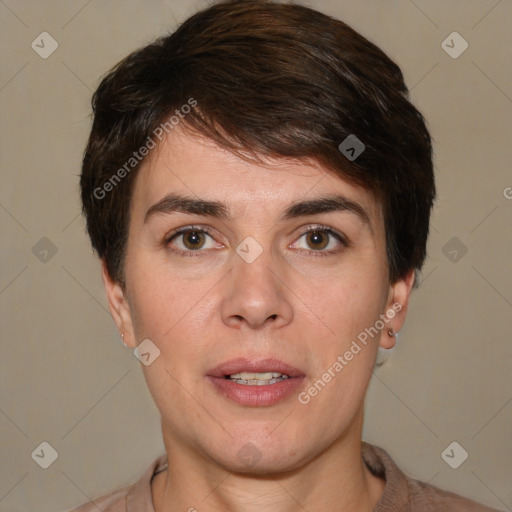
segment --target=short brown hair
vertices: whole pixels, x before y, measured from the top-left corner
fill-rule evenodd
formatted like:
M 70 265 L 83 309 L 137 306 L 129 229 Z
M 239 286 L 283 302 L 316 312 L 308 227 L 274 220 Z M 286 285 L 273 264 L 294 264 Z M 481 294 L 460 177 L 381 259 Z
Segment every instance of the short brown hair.
M 390 282 L 394 282 L 412 269 L 420 270 L 425 260 L 431 208 L 436 195 L 433 171 L 431 139 L 422 115 L 410 102 L 401 70 L 385 53 L 342 21 L 297 4 L 262 0 L 230 0 L 217 3 L 186 20 L 176 31 L 132 53 L 115 66 L 102 80 L 93 97 L 94 122 L 84 156 L 80 183 L 83 208 L 92 244 L 113 279 L 124 285 L 124 264 L 132 189 L 139 161 L 104 193 L 97 193 L 121 168 L 171 114 L 194 98 L 199 107 L 190 111 L 182 123 L 236 154 L 272 157 L 312 158 L 344 179 L 375 194 L 383 208 Z M 349 135 L 354 135 L 365 144 L 364 152 L 353 161 L 337 148 Z

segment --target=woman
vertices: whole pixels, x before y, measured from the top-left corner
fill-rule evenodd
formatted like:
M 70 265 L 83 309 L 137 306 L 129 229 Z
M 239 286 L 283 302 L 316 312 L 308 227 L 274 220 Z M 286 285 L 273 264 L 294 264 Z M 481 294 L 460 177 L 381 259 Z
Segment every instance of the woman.
M 101 259 L 109 307 L 124 342 L 141 361 L 146 382 L 160 412 L 166 454 L 153 461 L 137 483 L 82 506 L 77 511 L 142 512 L 251 510 L 430 511 L 487 511 L 491 508 L 405 476 L 383 449 L 362 442 L 363 403 L 379 348 L 391 348 L 405 320 L 410 293 L 425 259 L 430 214 L 435 195 L 431 141 L 422 116 L 409 101 L 401 70 L 378 48 L 342 22 L 302 6 L 257 0 L 220 2 L 188 19 L 177 31 L 129 55 L 104 78 L 93 98 L 95 118 L 83 163 L 81 186 L 83 207 L 92 244 Z

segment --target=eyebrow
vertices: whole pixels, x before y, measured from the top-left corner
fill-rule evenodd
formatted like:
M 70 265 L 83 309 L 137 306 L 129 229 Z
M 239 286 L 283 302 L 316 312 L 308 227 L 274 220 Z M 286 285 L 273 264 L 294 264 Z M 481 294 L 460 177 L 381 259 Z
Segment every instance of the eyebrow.
M 148 222 L 154 215 L 167 215 L 178 212 L 217 218 L 221 220 L 233 221 L 226 204 L 216 201 L 189 197 L 174 193 L 171 193 L 149 208 L 145 214 L 144 223 Z M 298 201 L 289 205 L 283 213 L 280 219 L 281 221 L 305 216 L 309 216 L 336 211 L 345 211 L 356 215 L 362 222 L 366 224 L 373 233 L 370 217 L 362 205 L 341 195 L 330 195 L 328 196 Z

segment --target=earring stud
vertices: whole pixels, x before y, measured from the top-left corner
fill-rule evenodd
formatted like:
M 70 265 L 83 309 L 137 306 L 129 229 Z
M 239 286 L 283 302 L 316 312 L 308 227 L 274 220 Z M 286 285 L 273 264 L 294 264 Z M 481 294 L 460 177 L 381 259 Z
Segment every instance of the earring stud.
M 395 333 L 393 329 L 389 329 L 388 331 L 388 335 L 391 337 L 394 337 L 395 335 Z
M 122 340 L 123 345 L 126 347 L 128 347 L 124 341 L 124 333 L 120 333 L 120 336 Z

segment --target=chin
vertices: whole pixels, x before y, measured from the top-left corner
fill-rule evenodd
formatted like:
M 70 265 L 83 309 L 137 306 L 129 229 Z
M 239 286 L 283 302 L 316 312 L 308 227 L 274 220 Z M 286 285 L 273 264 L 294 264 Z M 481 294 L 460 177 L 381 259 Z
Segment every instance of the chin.
M 236 454 L 235 457 L 220 463 L 223 467 L 233 473 L 245 475 L 262 476 L 267 476 L 273 474 L 287 473 L 298 469 L 302 464 L 293 457 L 284 457 L 278 453 L 270 457 L 266 456 L 262 456 L 258 459 L 254 460 L 249 459 L 241 460 Z
M 231 440 L 230 451 L 226 452 L 226 445 L 221 446 L 218 452 L 210 455 L 220 465 L 231 472 L 243 474 L 264 475 L 282 473 L 292 471 L 298 468 L 307 461 L 308 457 L 302 450 L 305 444 L 299 440 L 295 443 L 291 443 L 289 438 L 277 445 L 275 439 L 271 443 L 265 433 L 261 432 L 252 437 L 252 440 L 247 440 L 247 435 L 243 435 L 245 439 Z

